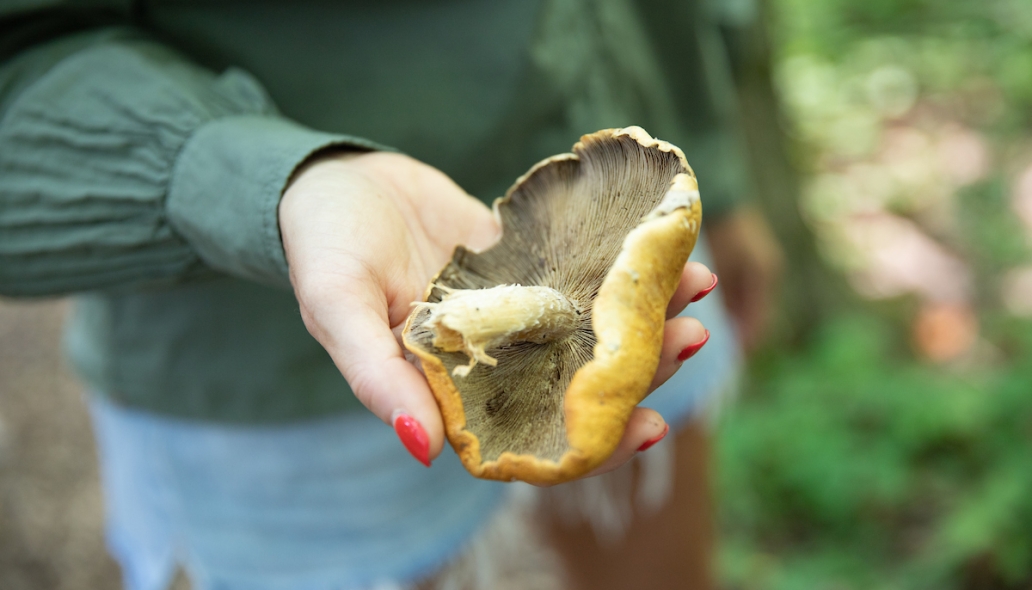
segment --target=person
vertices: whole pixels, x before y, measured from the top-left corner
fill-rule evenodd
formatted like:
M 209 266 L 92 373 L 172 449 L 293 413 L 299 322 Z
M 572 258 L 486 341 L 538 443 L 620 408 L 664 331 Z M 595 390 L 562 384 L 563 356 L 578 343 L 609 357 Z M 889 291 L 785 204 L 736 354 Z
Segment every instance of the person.
M 105 484 L 108 543 L 131 590 L 165 589 L 178 564 L 187 567 L 196 588 L 366 588 L 420 583 L 499 587 L 502 581 L 453 569 L 487 535 L 505 496 L 505 485 L 470 479 L 444 444 L 442 421 L 424 379 L 403 354 L 396 337 L 411 304 L 458 244 L 487 247 L 499 233 L 486 207 L 468 194 L 494 198 L 534 161 L 567 149 L 585 131 L 636 124 L 683 147 L 701 179 L 707 219 L 734 229 L 741 176 L 727 119 L 726 89 L 715 77 L 704 9 L 691 3 L 569 0 L 224 4 L 220 3 L 28 0 L 0 5 L 0 290 L 10 296 L 77 294 L 64 345 L 88 389 Z M 659 391 L 634 413 L 619 448 L 602 470 L 614 470 L 673 426 L 688 424 L 701 399 L 727 382 L 736 359 L 730 330 L 714 297 L 690 308 L 706 316 L 713 337 L 679 385 Z M 669 320 L 656 386 L 676 371 L 681 354 L 705 341 L 704 324 L 688 317 Z M 715 281 L 706 265 L 690 262 L 670 308 L 673 316 Z M 684 514 L 684 492 L 705 486 L 704 470 L 681 468 L 664 505 Z M 554 539 L 575 585 L 586 580 L 573 552 L 593 542 L 555 529 Z M 702 444 L 697 426 L 688 426 L 673 444 L 678 458 Z M 624 565 L 659 541 L 645 539 L 618 551 L 613 566 Z M 655 569 L 680 574 L 677 556 Z

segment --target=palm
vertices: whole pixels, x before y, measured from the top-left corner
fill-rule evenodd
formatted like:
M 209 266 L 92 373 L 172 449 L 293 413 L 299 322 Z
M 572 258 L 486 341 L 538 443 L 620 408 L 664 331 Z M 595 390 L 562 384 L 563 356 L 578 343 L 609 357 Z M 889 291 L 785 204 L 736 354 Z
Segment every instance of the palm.
M 421 299 L 428 282 L 448 261 L 457 245 L 462 244 L 479 249 L 489 246 L 498 235 L 498 228 L 488 208 L 464 192 L 441 172 L 397 154 L 369 154 L 363 163 L 371 173 L 356 180 L 366 186 L 355 186 L 355 193 L 376 196 L 364 199 L 361 216 L 349 215 L 346 232 L 337 232 L 337 239 L 347 243 L 348 252 L 354 263 L 361 264 L 360 281 L 373 291 L 381 291 L 388 308 L 388 323 L 393 329 L 402 323 L 411 310 L 411 302 Z

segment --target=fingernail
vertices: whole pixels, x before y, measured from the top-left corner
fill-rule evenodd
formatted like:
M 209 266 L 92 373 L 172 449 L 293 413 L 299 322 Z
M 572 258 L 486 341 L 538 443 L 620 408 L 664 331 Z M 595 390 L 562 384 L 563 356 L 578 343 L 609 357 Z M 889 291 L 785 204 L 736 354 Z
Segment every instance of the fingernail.
M 680 363 L 685 361 L 697 353 L 708 341 L 710 337 L 710 332 L 706 329 L 705 337 L 700 341 L 686 347 L 678 354 L 677 359 Z
M 429 440 L 425 430 L 416 419 L 408 415 L 399 413 L 394 420 L 394 428 L 403 445 L 419 462 L 430 468 L 431 463 L 429 457 Z
M 642 452 L 648 449 L 657 443 L 661 440 L 668 434 L 669 430 L 669 424 L 667 424 L 662 432 L 658 436 L 648 440 L 643 443 L 637 450 L 637 452 Z
M 697 295 L 689 302 L 696 302 L 700 300 L 710 293 L 717 286 L 718 282 L 718 278 L 716 274 L 712 274 L 712 281 L 711 285 L 697 293 Z

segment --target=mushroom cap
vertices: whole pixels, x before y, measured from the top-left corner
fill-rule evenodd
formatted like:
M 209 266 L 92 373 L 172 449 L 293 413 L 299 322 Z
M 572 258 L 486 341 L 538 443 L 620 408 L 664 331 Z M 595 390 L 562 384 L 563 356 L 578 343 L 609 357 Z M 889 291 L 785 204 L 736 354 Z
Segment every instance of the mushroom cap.
M 653 138 L 640 127 L 602 130 L 582 137 L 570 153 L 551 157 L 530 168 L 493 207 L 503 231 L 499 242 L 483 253 L 460 247 L 427 289 L 424 304 L 417 304 L 403 331 L 404 343 L 419 359 L 443 415 L 447 437 L 469 472 L 479 478 L 549 484 L 571 480 L 588 473 L 611 455 L 621 439 L 632 409 L 645 398 L 659 362 L 666 310 L 701 228 L 701 206 L 696 178 L 679 147 Z M 439 348 L 432 308 L 457 290 L 494 288 L 503 285 L 550 287 L 566 296 L 576 307 L 575 328 L 552 341 L 516 340 L 485 350 L 495 365 L 475 362 L 467 351 Z

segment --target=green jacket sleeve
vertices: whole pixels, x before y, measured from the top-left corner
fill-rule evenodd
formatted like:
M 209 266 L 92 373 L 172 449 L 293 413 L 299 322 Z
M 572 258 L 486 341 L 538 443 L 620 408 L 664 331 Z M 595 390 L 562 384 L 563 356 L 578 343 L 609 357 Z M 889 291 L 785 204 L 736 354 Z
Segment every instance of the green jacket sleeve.
M 373 149 L 377 146 L 362 139 L 316 132 L 280 117 L 259 83 L 246 72 L 231 69 L 219 76 L 194 65 L 174 51 L 128 30 L 106 29 L 53 40 L 24 50 L 0 65 L 0 293 L 8 295 L 41 295 L 169 283 L 214 270 L 268 284 L 289 286 L 287 267 L 278 230 L 277 207 L 283 190 L 297 164 L 316 151 L 334 145 Z

